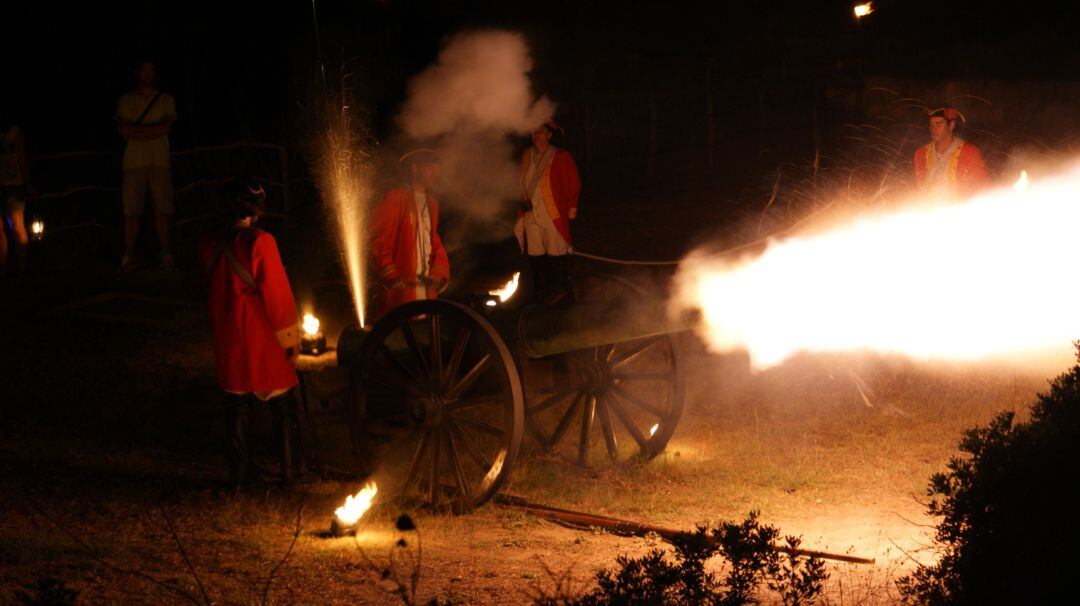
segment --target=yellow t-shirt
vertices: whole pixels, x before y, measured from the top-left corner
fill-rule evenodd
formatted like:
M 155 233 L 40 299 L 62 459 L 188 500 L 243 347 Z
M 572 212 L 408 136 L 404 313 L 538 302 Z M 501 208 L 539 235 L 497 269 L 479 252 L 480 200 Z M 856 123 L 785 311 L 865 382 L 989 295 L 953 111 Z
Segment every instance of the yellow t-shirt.
M 170 164 L 170 155 L 168 137 L 164 136 L 159 138 L 147 140 L 128 140 L 123 159 L 123 170 L 147 167 L 161 167 L 168 168 Z M 131 124 L 141 115 L 155 93 L 145 97 L 135 92 L 124 94 L 119 100 L 116 112 L 117 123 Z M 159 123 L 166 119 L 176 120 L 175 102 L 171 95 L 163 93 L 140 123 L 140 125 L 149 126 Z

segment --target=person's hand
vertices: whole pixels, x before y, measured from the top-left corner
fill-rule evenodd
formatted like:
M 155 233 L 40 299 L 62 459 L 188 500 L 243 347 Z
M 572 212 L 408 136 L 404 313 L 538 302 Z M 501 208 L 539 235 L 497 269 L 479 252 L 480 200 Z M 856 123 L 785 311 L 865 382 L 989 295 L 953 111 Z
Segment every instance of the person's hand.
M 432 288 L 437 292 L 441 292 L 446 286 L 447 282 L 443 277 L 429 275 L 425 277 L 425 282 Z

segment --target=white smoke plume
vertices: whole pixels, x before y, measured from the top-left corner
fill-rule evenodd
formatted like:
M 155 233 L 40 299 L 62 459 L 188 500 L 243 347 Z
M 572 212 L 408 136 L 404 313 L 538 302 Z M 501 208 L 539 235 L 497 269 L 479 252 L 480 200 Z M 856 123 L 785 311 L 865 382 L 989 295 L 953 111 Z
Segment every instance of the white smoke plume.
M 547 98 L 534 96 L 529 75 L 533 65 L 528 46 L 523 34 L 499 30 L 482 30 L 459 33 L 447 41 L 436 62 L 411 80 L 408 86 L 408 98 L 397 121 L 410 139 L 432 143 L 443 156 L 441 178 L 447 205 L 483 225 L 491 239 L 509 235 L 514 203 L 519 198 L 518 169 L 512 137 L 526 135 L 554 114 L 555 105 Z
M 512 133 L 526 134 L 554 113 L 554 106 L 547 98 L 534 98 L 528 74 L 533 67 L 528 47 L 523 34 L 498 30 L 484 30 L 460 33 L 451 38 L 441 52 L 436 63 L 425 70 L 408 84 L 408 98 L 400 117 L 400 123 L 407 134 L 418 139 L 428 139 L 452 133 L 493 131 L 504 134 Z

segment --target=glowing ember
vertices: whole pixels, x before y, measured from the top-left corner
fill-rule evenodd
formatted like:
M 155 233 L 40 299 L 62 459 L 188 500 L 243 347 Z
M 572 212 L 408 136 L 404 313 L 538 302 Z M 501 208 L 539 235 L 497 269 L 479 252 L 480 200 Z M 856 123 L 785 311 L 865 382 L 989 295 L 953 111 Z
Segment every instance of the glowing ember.
M 860 18 L 867 16 L 873 12 L 873 7 L 871 1 L 866 3 L 860 4 L 854 6 L 853 11 L 856 18 Z
M 902 354 L 919 359 L 967 361 L 990 360 L 1059 366 L 1072 359 L 1072 341 L 1080 338 L 1079 281 L 1072 278 L 1077 258 L 1075 227 L 1080 221 L 1076 192 L 1080 190 L 1080 164 L 1056 176 L 1034 181 L 1019 192 L 1008 186 L 990 191 L 960 204 L 915 204 L 891 213 L 863 217 L 823 233 L 772 243 L 759 258 L 735 263 L 698 257 L 685 260 L 679 276 L 680 306 L 701 308 L 704 338 L 715 351 L 748 350 L 755 367 L 776 365 L 798 351 L 828 352 L 865 351 Z
M 650 438 L 654 436 L 659 427 L 659 424 L 655 424 L 650 428 L 649 432 L 649 436 Z
M 320 320 L 311 314 L 304 314 L 302 324 L 302 328 L 305 334 L 312 337 L 317 336 L 320 328 Z
M 500 302 L 505 302 L 511 298 L 516 292 L 519 284 L 520 272 L 515 272 L 512 278 L 502 288 L 489 291 L 489 295 L 499 298 Z
M 362 517 L 371 506 L 372 502 L 378 491 L 377 486 L 375 482 L 369 482 L 355 495 L 351 495 L 347 497 L 344 505 L 336 509 L 335 514 L 338 520 L 345 526 L 352 526 Z
M 1014 186 L 1015 191 L 1022 192 L 1028 188 L 1029 182 L 1029 178 L 1026 170 L 1022 170 L 1020 175 Z

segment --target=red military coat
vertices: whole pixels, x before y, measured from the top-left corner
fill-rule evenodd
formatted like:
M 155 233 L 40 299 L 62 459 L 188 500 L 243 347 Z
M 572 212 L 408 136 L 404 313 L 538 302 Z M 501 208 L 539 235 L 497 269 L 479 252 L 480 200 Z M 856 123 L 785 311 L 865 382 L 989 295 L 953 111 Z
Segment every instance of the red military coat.
M 965 141 L 960 141 L 957 149 L 948 157 L 943 160 L 949 164 L 945 167 L 947 184 L 951 192 L 963 197 L 969 196 L 986 186 L 989 180 L 988 172 L 981 153 L 977 146 Z M 913 162 L 916 181 L 917 186 L 921 189 L 925 187 L 927 176 L 933 168 L 934 156 L 931 152 L 932 142 L 916 150 Z
M 269 393 L 293 387 L 298 383 L 294 363 L 286 357 L 285 346 L 299 346 L 298 316 L 294 299 L 273 235 L 252 227 L 238 231 L 228 245 L 240 263 L 254 279 L 255 289 L 248 286 L 223 253 L 213 260 L 220 239 L 206 238 L 199 245 L 199 255 L 204 267 L 210 264 L 209 307 L 219 385 L 225 391 L 236 393 Z
M 557 148 L 549 166 L 545 168 L 537 186 L 542 192 L 548 214 L 556 228 L 567 244 L 572 247 L 570 231 L 570 220 L 576 219 L 581 186 L 580 177 L 574 160 L 570 152 Z M 523 154 L 521 162 L 520 175 L 524 198 L 529 200 L 529 192 L 523 190 L 527 187 L 525 180 L 536 149 L 530 146 Z M 519 210 L 519 218 L 524 216 L 524 212 Z
M 412 190 L 409 186 L 402 186 L 388 191 L 373 213 L 371 223 L 371 250 L 373 273 L 378 282 L 374 287 L 375 317 L 380 317 L 392 309 L 405 303 L 424 298 L 436 298 L 438 293 L 432 286 L 417 283 L 421 264 L 416 257 L 417 228 L 419 220 Z M 427 201 L 431 227 L 431 252 L 428 261 L 428 276 L 441 278 L 448 284 L 450 277 L 448 256 L 438 232 L 439 207 L 435 198 L 428 191 Z

